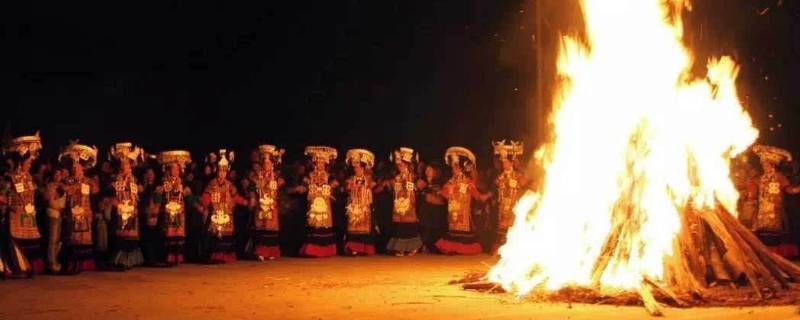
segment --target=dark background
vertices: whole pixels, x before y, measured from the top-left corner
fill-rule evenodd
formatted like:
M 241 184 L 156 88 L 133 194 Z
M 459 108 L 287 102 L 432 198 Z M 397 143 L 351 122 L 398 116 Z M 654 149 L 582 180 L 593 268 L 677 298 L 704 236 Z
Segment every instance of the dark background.
M 341 148 L 367 146 L 382 156 L 395 146 L 406 145 L 420 149 L 424 158 L 438 159 L 446 146 L 459 144 L 474 148 L 480 156 L 488 156 L 490 139 L 508 138 L 525 139 L 529 146 L 538 142 L 543 113 L 536 103 L 536 46 L 541 44 L 544 79 L 551 79 L 557 34 L 579 30 L 579 12 L 573 1 L 541 0 L 542 24 L 540 42 L 535 37 L 535 0 L 496 1 L 492 0 L 328 1 L 160 1 L 152 3 L 111 1 L 90 3 L 59 1 L 6 12 L 0 35 L 4 67 L 0 76 L 0 103 L 7 134 L 25 134 L 41 128 L 46 150 L 52 153 L 72 139 L 104 147 L 121 140 L 132 140 L 150 150 L 185 147 L 200 153 L 223 147 L 246 150 L 260 143 L 276 143 L 297 156 L 305 144 L 328 144 Z M 800 97 L 800 6 L 799 1 L 694 0 L 694 10 L 686 15 L 687 42 L 702 63 L 711 55 L 731 54 L 742 66 L 739 82 L 740 95 L 761 131 L 761 140 L 799 151 L 798 114 L 794 105 Z

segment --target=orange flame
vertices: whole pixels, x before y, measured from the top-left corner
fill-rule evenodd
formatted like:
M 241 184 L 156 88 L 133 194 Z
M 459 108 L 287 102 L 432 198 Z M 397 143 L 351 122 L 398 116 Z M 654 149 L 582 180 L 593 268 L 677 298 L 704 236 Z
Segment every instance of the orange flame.
M 629 254 L 615 254 L 602 272 L 600 283 L 602 289 L 636 289 L 645 278 L 663 280 L 664 258 L 672 254 L 673 240 L 680 229 L 680 215 L 687 206 L 710 207 L 719 203 L 735 215 L 738 195 L 729 176 L 729 165 L 732 158 L 753 143 L 758 134 L 738 99 L 734 83 L 739 69 L 729 57 L 709 60 L 706 78 L 690 79 L 692 56 L 682 44 L 681 12 L 685 5 L 682 1 L 640 0 L 581 0 L 587 31 L 588 47 L 571 37 L 563 37 L 557 70 L 563 79 L 550 121 L 554 128 L 554 141 L 537 151 L 537 159 L 546 171 L 542 191 L 526 193 L 515 207 L 516 218 L 505 245 L 499 251 L 501 258 L 487 277 L 521 296 L 535 289 L 555 290 L 567 286 L 586 286 L 592 283 L 592 271 L 612 227 L 612 217 L 623 217 L 631 226 L 620 240 Z

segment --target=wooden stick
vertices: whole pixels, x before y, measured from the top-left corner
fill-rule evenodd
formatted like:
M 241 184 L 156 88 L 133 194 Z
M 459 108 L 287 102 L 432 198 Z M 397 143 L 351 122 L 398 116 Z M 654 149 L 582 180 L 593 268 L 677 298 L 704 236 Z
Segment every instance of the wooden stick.
M 631 215 L 628 213 L 631 208 L 627 207 L 623 209 L 627 213 L 623 216 L 616 209 L 613 214 L 611 231 L 605 241 L 598 257 L 593 266 L 591 277 L 592 281 L 591 283 L 593 288 L 599 288 L 602 275 L 607 267 L 612 257 L 615 253 L 617 245 L 618 245 L 620 236 L 627 225 L 626 221 L 629 219 L 625 219 Z
M 684 308 L 691 306 L 688 302 L 680 298 L 677 294 L 667 287 L 653 280 L 646 276 L 643 280 L 646 284 L 651 286 L 655 289 L 661 292 L 667 296 L 672 299 L 676 306 Z
M 717 245 L 715 239 L 710 239 L 709 252 L 710 263 L 712 271 L 714 276 L 717 280 L 726 281 L 732 281 L 731 277 L 726 269 L 724 262 L 722 258 L 720 246 Z
M 663 316 L 662 310 L 662 305 L 656 301 L 653 295 L 651 285 L 648 283 L 644 283 L 639 287 L 638 292 L 641 298 L 645 308 L 650 315 L 655 316 Z
M 800 281 L 800 267 L 780 256 L 772 252 L 749 230 L 740 223 L 731 223 L 741 238 L 757 252 L 762 259 L 769 261 L 776 265 L 779 269 L 787 274 L 792 281 L 796 282 Z M 736 220 L 733 217 L 728 214 L 728 219 Z
M 705 294 L 705 289 L 707 285 L 705 274 L 705 263 L 701 260 L 702 255 L 696 242 L 694 232 L 704 230 L 703 223 L 689 205 L 681 216 L 681 229 L 673 243 L 673 254 L 667 261 L 667 268 L 666 269 L 669 281 L 668 283 L 676 289 L 687 293 L 698 298 L 702 299 Z
M 721 210 L 708 211 L 706 217 L 710 218 L 715 224 L 708 223 L 710 227 L 714 228 L 717 222 L 721 224 L 720 229 L 721 233 L 716 234 L 728 251 L 734 254 L 733 258 L 739 258 L 747 267 L 745 271 L 751 270 L 756 272 L 760 275 L 770 288 L 776 289 L 780 286 L 775 278 L 772 277 L 770 272 L 758 256 L 752 246 L 751 246 L 739 236 L 735 229 L 736 222 L 732 220 L 732 216 Z
M 727 211 L 721 211 L 720 215 L 723 221 L 727 223 L 729 227 L 732 231 L 732 235 L 748 249 L 753 251 L 755 258 L 765 266 L 772 278 L 780 283 L 781 288 L 789 288 L 789 281 L 786 276 L 768 255 L 764 254 L 769 251 L 763 244 L 759 246 L 749 242 L 742 237 L 742 234 L 737 227 L 743 227 L 739 221 L 735 219 Z
M 671 280 L 670 285 L 679 290 L 700 298 L 704 297 L 705 291 L 705 282 L 701 282 L 692 274 L 689 260 L 681 247 L 679 247 L 673 250 L 673 256 L 667 261 L 668 269 L 667 267 L 668 275 Z M 680 246 L 680 241 L 676 239 L 675 242 L 675 246 Z
M 760 283 L 761 276 L 769 271 L 758 261 L 754 261 L 748 258 L 743 250 L 747 248 L 747 246 L 738 245 L 731 234 L 722 222 L 716 210 L 703 210 L 700 214 L 701 218 L 708 223 L 714 234 L 722 240 L 725 245 L 727 250 L 731 253 L 733 258 L 744 262 L 747 267 L 744 271 L 751 286 L 758 298 L 763 300 L 763 296 L 761 292 L 762 285 Z
M 500 288 L 498 284 L 493 282 L 481 281 L 482 282 L 478 282 L 468 283 L 462 284 L 462 288 L 468 290 L 490 291 L 493 292 L 502 292 L 505 290 L 501 291 L 495 291 Z
M 692 208 L 690 203 L 685 210 L 682 219 L 682 229 L 679 235 L 680 245 L 685 251 L 683 257 L 686 261 L 681 261 L 686 267 L 695 281 L 700 283 L 698 287 L 706 288 L 707 286 L 706 278 L 707 262 L 704 258 L 704 254 L 701 252 L 703 240 L 705 238 L 706 228 L 702 220 Z

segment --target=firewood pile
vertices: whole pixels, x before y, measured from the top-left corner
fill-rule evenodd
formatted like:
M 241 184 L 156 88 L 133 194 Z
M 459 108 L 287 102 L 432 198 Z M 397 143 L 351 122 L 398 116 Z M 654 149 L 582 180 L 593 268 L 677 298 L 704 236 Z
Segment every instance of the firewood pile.
M 566 287 L 555 291 L 535 290 L 523 298 L 534 302 L 569 302 L 594 304 L 637 305 L 644 306 L 651 315 L 662 315 L 663 304 L 676 307 L 711 306 L 751 306 L 796 304 L 800 299 L 800 267 L 772 252 L 750 231 L 720 205 L 713 209 L 696 210 L 686 209 L 681 218 L 681 230 L 675 238 L 673 244 L 673 254 L 664 258 L 664 279 L 644 279 L 636 291 L 625 291 L 603 288 L 600 279 L 604 272 L 614 264 L 609 261 L 623 261 L 631 253 L 626 251 L 631 240 L 625 237 L 635 232 L 635 219 L 629 219 L 624 210 L 617 210 L 612 223 L 612 229 L 592 270 L 592 285 L 584 287 Z M 487 281 L 484 272 L 471 272 L 464 277 L 450 283 L 461 285 L 464 289 L 498 293 L 506 292 L 499 285 Z

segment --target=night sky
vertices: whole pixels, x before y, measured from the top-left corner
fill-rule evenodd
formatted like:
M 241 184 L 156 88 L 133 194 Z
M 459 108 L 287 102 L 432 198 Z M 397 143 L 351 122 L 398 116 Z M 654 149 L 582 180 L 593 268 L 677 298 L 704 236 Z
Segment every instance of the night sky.
M 536 45 L 533 0 L 324 1 L 217 1 L 102 2 L 89 4 L 60 1 L 19 10 L 26 14 L 8 15 L 0 30 L 5 66 L 1 72 L 3 124 L 13 134 L 41 128 L 46 148 L 53 152 L 74 138 L 103 147 L 121 140 L 132 140 L 148 149 L 188 148 L 199 153 L 222 147 L 246 150 L 260 143 L 278 143 L 298 155 L 305 144 L 328 144 L 341 148 L 365 146 L 383 155 L 400 144 L 418 148 L 426 158 L 440 158 L 445 147 L 459 144 L 474 148 L 480 155 L 488 155 L 490 139 L 515 138 L 534 144 L 539 123 L 536 101 Z M 686 15 L 687 42 L 698 52 L 698 61 L 705 61 L 708 54 L 731 54 L 742 66 L 738 88 L 765 140 L 800 152 L 798 111 L 794 108 L 800 98 L 800 5 L 798 1 L 694 0 L 694 10 Z M 543 38 L 576 29 L 575 7 L 568 1 L 542 0 Z M 554 46 L 542 41 L 543 50 L 552 55 Z

